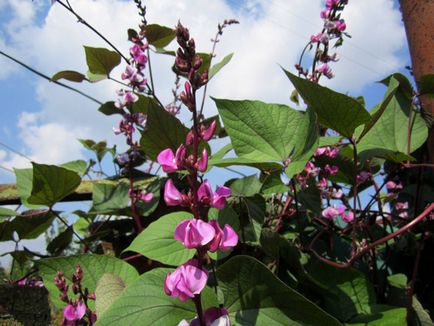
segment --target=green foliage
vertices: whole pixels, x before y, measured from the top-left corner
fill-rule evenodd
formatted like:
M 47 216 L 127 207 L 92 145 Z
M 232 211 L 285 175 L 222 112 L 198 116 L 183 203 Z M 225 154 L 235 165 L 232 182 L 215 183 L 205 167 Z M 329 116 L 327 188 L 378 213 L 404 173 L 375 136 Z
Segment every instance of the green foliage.
M 104 273 L 100 278 L 97 283 L 95 292 L 96 298 L 95 304 L 96 312 L 97 316 L 101 316 L 110 306 L 115 300 L 122 292 L 125 287 L 123 280 L 117 275 L 113 273 Z
M 141 254 L 149 258 L 168 265 L 177 266 L 183 263 L 194 256 L 195 250 L 187 249 L 178 241 L 174 239 L 174 232 L 177 225 L 182 221 L 186 219 L 192 218 L 192 214 L 187 212 L 175 212 L 161 217 L 156 221 L 152 223 L 136 237 L 130 245 L 125 251 L 133 251 Z
M 49 290 L 51 300 L 56 307 L 62 307 L 65 305 L 59 298 L 59 291 L 53 281 L 58 271 L 62 271 L 70 284 L 69 295 L 73 296 L 71 288 L 72 275 L 75 270 L 77 265 L 81 266 L 84 276 L 82 282 L 82 287 L 87 287 L 91 294 L 96 288 L 98 280 L 106 273 L 112 273 L 121 278 L 125 285 L 130 285 L 138 276 L 137 271 L 129 264 L 119 259 L 113 257 L 107 256 L 88 254 L 82 255 L 42 259 L 35 262 L 39 275 L 43 278 L 45 287 Z M 93 309 L 93 301 L 88 301 Z
M 121 209 L 128 207 L 129 203 L 129 197 L 128 195 L 129 185 L 127 181 L 116 182 L 114 181 L 102 181 L 93 185 L 92 196 L 93 204 L 91 212 L 106 213 L 114 212 Z
M 110 73 L 114 68 L 120 64 L 121 60 L 120 55 L 116 52 L 103 48 L 96 48 L 84 46 L 86 58 L 87 63 L 89 71 L 92 75 L 104 75 L 106 79 L 110 74 Z
M 85 75 L 79 72 L 68 70 L 64 70 L 66 71 L 62 71 L 58 72 L 54 75 L 51 78 L 52 81 L 57 81 L 61 79 L 63 79 L 74 82 L 81 82 L 85 80 L 88 80 Z
M 419 83 L 420 95 L 427 95 L 432 98 L 434 97 L 434 74 L 427 74 L 429 75 L 425 75 L 421 76 Z
M 82 176 L 86 173 L 87 169 L 87 165 L 86 161 L 82 160 L 75 160 L 62 164 L 61 167 L 62 167 L 75 172 Z
M 68 195 L 74 192 L 81 182 L 80 176 L 76 173 L 68 169 L 52 165 L 39 164 L 32 162 L 33 168 L 33 180 L 31 193 L 27 200 L 31 204 L 48 206 L 50 207 Z
M 284 105 L 274 104 L 268 104 L 258 101 L 238 101 L 218 99 L 214 99 L 225 126 L 227 132 L 231 139 L 235 152 L 239 157 L 251 159 L 257 162 L 278 161 L 282 162 L 289 158 L 293 160 L 302 156 L 316 146 L 318 139 L 318 130 L 315 118 L 313 114 L 298 111 Z
M 122 110 L 121 110 L 114 105 L 115 102 L 114 101 L 110 101 L 101 105 L 98 111 L 104 114 L 105 115 L 110 116 L 108 115 L 122 114 Z
M 209 74 L 208 77 L 210 81 L 223 67 L 229 63 L 233 56 L 233 53 L 231 53 L 223 58 L 222 60 L 210 68 Z
M 13 221 L 5 221 L 0 224 L 0 241 L 5 241 L 12 240 L 15 231 L 20 239 L 35 239 L 45 232 L 52 223 L 55 217 L 52 212 L 42 211 L 28 211 L 22 213 L 11 220 Z
M 150 24 L 146 26 L 145 33 L 146 38 L 148 43 L 153 46 L 157 48 L 163 48 L 172 42 L 176 35 L 176 33 L 174 29 L 156 24 Z
M 232 196 L 243 197 L 248 197 L 253 196 L 258 193 L 260 192 L 262 185 L 256 175 L 252 175 L 246 177 L 235 179 L 229 182 L 229 186 L 230 186 L 232 192 Z
M 164 280 L 168 272 L 174 271 L 170 269 L 157 268 L 140 276 L 137 280 L 125 288 L 121 295 L 114 302 L 97 321 L 96 326 L 114 325 L 118 326 L 141 325 L 145 322 L 148 325 L 177 325 L 182 319 L 191 320 L 197 315 L 196 310 L 192 301 L 181 302 L 178 298 L 172 298 L 164 293 Z M 204 310 L 209 307 L 218 306 L 217 298 L 214 293 L 210 288 L 205 288 L 201 294 L 202 304 Z
M 219 288 L 222 290 L 224 298 L 224 306 L 228 309 L 232 322 L 236 325 L 320 325 L 324 326 L 331 325 L 341 325 L 337 320 L 310 301 L 278 279 L 273 274 L 266 266 L 252 257 L 244 256 L 237 256 L 231 259 L 218 269 L 217 276 L 219 283 Z
M 51 255 L 56 256 L 60 255 L 70 244 L 72 240 L 73 236 L 73 229 L 74 228 L 71 227 L 67 228 L 56 236 L 47 246 L 47 250 Z
M 16 216 L 17 214 L 17 212 L 13 210 L 7 208 L 1 207 L 0 208 L 0 218 L 10 217 L 12 216 Z
M 351 138 L 354 132 L 357 127 L 364 124 L 370 120 L 370 116 L 362 104 L 355 99 L 346 95 L 334 91 L 294 75 L 289 72 L 284 70 L 286 74 L 309 107 L 317 114 L 319 123 L 326 127 L 334 130 L 347 138 Z
M 171 148 L 175 152 L 181 143 L 184 143 L 188 130 L 178 119 L 160 107 L 149 106 L 147 114 L 147 128 L 142 133 L 140 144 L 143 151 L 155 162 L 156 158 L 161 151 L 167 148 Z

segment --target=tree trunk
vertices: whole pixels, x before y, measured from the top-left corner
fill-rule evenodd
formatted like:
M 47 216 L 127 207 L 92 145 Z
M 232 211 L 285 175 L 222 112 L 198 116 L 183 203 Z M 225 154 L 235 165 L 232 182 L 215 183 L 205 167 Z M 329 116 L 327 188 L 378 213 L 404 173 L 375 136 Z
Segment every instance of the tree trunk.
M 428 74 L 434 74 L 434 0 L 400 0 L 403 21 L 406 29 L 407 36 L 412 62 L 412 67 L 415 80 L 418 87 L 421 76 Z M 434 126 L 431 125 L 427 142 L 429 163 L 434 164 Z M 421 100 L 423 109 L 434 117 L 434 100 L 422 95 Z

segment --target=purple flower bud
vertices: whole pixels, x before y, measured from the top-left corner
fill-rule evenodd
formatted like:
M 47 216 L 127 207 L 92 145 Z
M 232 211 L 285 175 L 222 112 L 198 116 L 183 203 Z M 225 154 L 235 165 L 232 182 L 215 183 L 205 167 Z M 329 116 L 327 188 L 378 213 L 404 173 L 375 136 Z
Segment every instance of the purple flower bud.
M 208 154 L 206 148 L 204 148 L 202 152 L 202 156 L 201 159 L 198 160 L 197 165 L 197 170 L 201 172 L 205 172 L 207 170 L 208 164 Z
M 322 216 L 328 219 L 332 219 L 339 215 L 343 214 L 345 211 L 345 206 L 340 206 L 337 208 L 334 206 L 329 206 L 322 211 Z
M 63 313 L 64 317 L 67 321 L 77 321 L 81 320 L 84 316 L 86 312 L 86 308 L 85 304 L 81 301 L 76 302 L 78 303 L 71 303 L 67 305 L 64 309 Z
M 185 195 L 178 191 L 176 187 L 174 185 L 172 180 L 168 179 L 165 185 L 164 194 L 164 199 L 167 205 L 170 206 L 176 206 L 180 205 L 182 206 L 186 204 L 187 200 L 186 195 Z

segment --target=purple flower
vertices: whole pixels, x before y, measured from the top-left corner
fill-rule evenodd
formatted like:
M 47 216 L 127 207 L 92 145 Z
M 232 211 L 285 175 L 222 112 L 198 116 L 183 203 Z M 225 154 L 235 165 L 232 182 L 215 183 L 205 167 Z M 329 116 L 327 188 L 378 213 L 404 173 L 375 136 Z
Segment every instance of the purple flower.
M 64 318 L 68 321 L 77 321 L 83 318 L 86 312 L 86 308 L 85 304 L 81 301 L 76 302 L 78 303 L 70 303 L 65 307 L 63 312 Z
M 231 192 L 230 188 L 224 186 L 220 186 L 213 192 L 210 184 L 206 179 L 201 185 L 198 190 L 198 196 L 200 201 L 205 205 L 220 209 L 224 208 L 226 202 L 226 198 L 230 196 Z
M 403 189 L 403 188 L 402 184 L 398 182 L 398 183 L 393 182 L 395 181 L 388 181 L 386 184 L 386 188 L 390 191 L 399 190 Z
M 344 212 L 343 212 L 341 216 L 344 222 L 348 223 L 354 220 L 354 216 L 353 212 L 350 211 L 348 214 Z
M 326 0 L 326 7 L 328 10 L 332 9 L 337 6 L 339 5 L 340 0 Z
M 174 239 L 182 242 L 185 247 L 189 249 L 199 248 L 208 244 L 215 238 L 216 232 L 213 226 L 201 220 L 197 219 L 189 219 L 183 221 L 178 224 L 175 230 L 174 235 Z
M 150 202 L 153 198 L 153 193 L 148 193 L 144 190 L 142 190 L 139 194 L 139 199 L 145 202 Z
M 345 30 L 346 28 L 346 24 L 344 20 L 342 19 L 335 22 L 335 27 L 337 30 L 341 32 Z
M 323 34 L 321 33 L 317 33 L 319 34 L 313 35 L 312 34 L 310 38 L 311 42 L 316 43 L 320 42 L 323 36 Z
M 357 184 L 358 183 L 362 183 L 369 179 L 371 175 L 369 172 L 365 171 L 361 171 L 356 177 Z
M 206 148 L 204 148 L 202 152 L 201 160 L 200 158 L 197 163 L 197 167 L 198 171 L 203 172 L 204 172 L 207 170 L 208 166 L 208 154 Z
M 343 214 L 345 211 L 345 206 L 340 206 L 337 208 L 334 206 L 329 206 L 322 211 L 322 216 L 328 219 L 332 219 L 339 215 Z
M 165 185 L 164 194 L 164 199 L 167 205 L 170 206 L 176 206 L 180 205 L 182 206 L 186 204 L 187 200 L 187 196 L 178 191 L 176 187 L 174 185 L 172 180 L 168 179 Z
M 227 224 L 226 224 L 222 230 L 216 220 L 212 220 L 208 223 L 215 229 L 215 236 L 210 244 L 209 251 L 216 252 L 217 250 L 226 251 L 237 245 L 238 241 L 238 236 L 236 232 Z
M 213 120 L 211 124 L 208 127 L 201 130 L 201 138 L 206 141 L 210 140 L 214 134 L 217 125 L 216 120 Z
M 164 150 L 158 155 L 157 159 L 158 163 L 162 166 L 163 171 L 167 173 L 171 173 L 179 170 L 182 169 L 182 164 L 185 158 L 186 153 L 186 149 L 184 145 L 182 143 L 179 148 L 177 150 L 175 154 L 173 153 L 172 149 L 168 148 Z
M 129 154 L 127 153 L 121 153 L 123 154 L 119 154 L 116 159 L 117 161 L 120 165 L 124 165 L 129 162 L 130 158 L 129 159 Z
M 325 173 L 332 175 L 336 175 L 339 170 L 340 169 L 336 166 L 330 166 L 327 164 L 324 168 Z
M 317 70 L 319 72 L 326 76 L 329 79 L 333 77 L 333 74 L 331 68 L 325 63 L 321 65 L 320 65 Z
M 199 267 L 197 260 L 192 259 L 177 268 L 174 272 L 168 273 L 166 277 L 164 286 L 164 290 L 166 294 L 172 297 L 178 297 L 181 301 L 185 301 L 190 298 L 194 298 L 194 296 L 202 291 L 206 285 L 208 277 L 207 271 Z

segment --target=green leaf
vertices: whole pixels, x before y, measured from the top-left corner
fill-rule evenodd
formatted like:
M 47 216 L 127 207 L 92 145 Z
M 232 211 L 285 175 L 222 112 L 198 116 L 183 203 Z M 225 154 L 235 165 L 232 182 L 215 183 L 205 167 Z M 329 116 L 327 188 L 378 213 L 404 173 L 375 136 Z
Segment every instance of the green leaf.
M 320 190 L 314 185 L 313 181 L 310 185 L 301 191 L 297 192 L 297 196 L 300 203 L 303 207 L 319 215 L 320 215 L 322 210 L 321 207 L 322 202 L 321 199 L 321 194 Z
M 90 73 L 95 74 L 109 76 L 111 71 L 120 64 L 121 60 L 120 55 L 116 52 L 103 48 L 96 48 L 85 46 L 84 45 L 86 60 Z
M 120 295 L 125 287 L 123 280 L 117 275 L 113 273 L 104 273 L 98 281 L 95 292 L 96 297 L 95 304 L 96 312 L 98 316 L 101 316 Z
M 283 193 L 288 192 L 288 187 L 282 182 L 281 177 L 281 173 L 282 172 L 278 171 L 273 173 L 265 175 L 262 186 L 261 191 L 264 195 L 270 195 L 276 193 Z
M 157 110 L 161 109 L 159 104 L 154 98 L 141 95 L 138 95 L 138 100 L 132 104 L 132 113 L 142 113 L 147 114 L 151 110 Z
M 120 277 L 126 285 L 130 284 L 139 276 L 134 267 L 123 261 L 114 257 L 100 255 L 87 254 L 83 255 L 42 259 L 34 262 L 39 271 L 39 275 L 43 278 L 45 286 L 50 294 L 51 300 L 55 306 L 59 308 L 66 305 L 59 298 L 59 291 L 53 281 L 58 271 L 62 271 L 70 286 L 68 294 L 73 297 L 71 286 L 72 281 L 72 277 L 77 265 L 80 265 L 83 271 L 83 275 L 82 286 L 88 288 L 90 293 L 95 292 L 97 281 L 106 273 L 112 273 Z M 94 306 L 93 301 L 89 301 L 92 310 Z
M 109 77 L 105 74 L 96 74 L 89 71 L 88 70 L 86 74 L 89 81 L 89 82 L 94 83 L 107 79 Z
M 145 33 L 146 38 L 148 43 L 152 45 L 157 48 L 163 48 L 172 42 L 172 40 L 176 37 L 176 33 L 174 29 L 156 24 L 151 24 L 146 26 Z
M 73 235 L 73 231 L 72 227 L 69 227 L 58 235 L 49 243 L 47 247 L 47 251 L 52 255 L 56 256 L 61 254 L 70 244 L 72 240 Z
M 362 104 L 355 99 L 346 95 L 334 91 L 302 78 L 296 76 L 285 70 L 283 70 L 310 108 L 314 110 L 318 117 L 319 123 L 326 127 L 334 130 L 348 138 L 352 137 L 355 130 L 358 126 L 364 124 L 370 120 L 370 116 Z
M 214 99 L 224 124 L 226 130 L 231 139 L 235 151 L 238 156 L 259 162 L 274 161 L 284 161 L 289 158 L 294 159 L 301 157 L 312 148 L 313 144 L 317 143 L 318 135 L 316 120 L 313 114 L 299 111 L 292 109 L 288 106 L 276 104 L 268 104 L 257 101 L 237 101 L 218 99 Z
M 32 161 L 33 169 L 33 179 L 31 195 L 28 199 L 29 203 L 33 204 L 49 206 L 50 207 L 68 195 L 74 192 L 81 182 L 80 176 L 76 173 L 67 169 L 53 165 L 38 164 Z
M 211 67 L 210 71 L 209 72 L 209 80 L 211 80 L 223 67 L 229 63 L 233 56 L 233 53 L 231 53 L 223 58 L 220 62 Z
M 24 212 L 19 216 L 17 216 L 9 223 L 14 231 L 17 232 L 20 239 L 36 239 L 50 227 L 55 217 L 51 212 L 45 211 L 39 211 L 32 210 Z
M 431 98 L 433 98 L 434 96 L 434 74 L 427 74 L 429 75 L 425 75 L 421 76 L 419 83 L 420 94 L 423 95 L 427 95 Z
M 430 317 L 430 315 L 428 311 L 424 309 L 422 305 L 416 297 L 417 296 L 413 296 L 413 310 L 414 308 L 416 314 L 415 318 L 417 319 L 417 324 L 415 325 L 424 326 L 433 326 L 434 324 Z
M 359 316 L 355 318 L 345 325 L 360 326 L 378 326 L 401 325 L 407 325 L 406 318 L 406 308 L 397 308 L 392 306 L 382 305 L 372 305 L 372 314 Z
M 306 166 L 307 163 L 311 158 L 315 152 L 318 146 L 318 144 L 317 143 L 312 146 L 310 150 L 300 157 L 296 159 L 291 161 L 288 165 L 285 171 L 286 175 L 290 178 L 292 178 L 297 174 L 302 172 Z
M 85 75 L 79 72 L 67 70 L 58 72 L 54 75 L 51 78 L 52 81 L 57 81 L 61 79 L 63 79 L 74 82 L 79 82 L 79 83 L 87 79 Z
M 74 160 L 76 161 L 72 161 L 62 164 L 61 167 L 62 167 L 75 172 L 79 174 L 82 177 L 87 170 L 87 165 L 86 161 L 82 160 Z
M 387 277 L 387 279 L 390 285 L 398 288 L 405 289 L 407 286 L 407 276 L 404 274 L 395 274 Z
M 107 213 L 128 207 L 129 203 L 129 197 L 128 195 L 129 185 L 127 182 L 101 181 L 93 185 L 92 195 L 93 205 L 90 212 L 96 212 L 100 214 Z
M 375 156 L 384 156 L 396 153 L 407 153 L 408 130 L 410 110 L 414 110 L 411 104 L 411 100 L 399 89 L 392 98 L 381 116 L 375 124 L 366 134 L 358 144 L 357 148 L 359 153 L 362 158 L 367 158 Z M 412 116 L 411 140 L 410 153 L 420 147 L 426 140 L 428 132 L 425 122 L 418 112 L 413 111 Z
M 113 101 L 109 101 L 100 106 L 101 107 L 97 110 L 104 114 L 108 116 L 110 115 L 121 114 L 124 112 L 115 106 Z
M 149 107 L 147 118 L 147 128 L 142 132 L 142 136 L 140 142 L 142 150 L 153 160 L 156 161 L 156 158 L 161 151 L 167 148 L 171 148 L 175 152 L 179 145 L 185 142 L 185 139 L 189 129 L 184 126 L 178 119 L 160 107 Z
M 273 162 L 260 162 L 247 158 L 242 157 L 226 158 L 222 158 L 220 159 L 213 156 L 208 162 L 208 167 L 226 167 L 236 165 L 253 167 L 258 169 L 262 171 L 277 171 L 282 169 L 283 167 L 281 164 Z
M 175 212 L 161 217 L 156 221 L 152 223 L 136 237 L 130 245 L 123 251 L 131 251 L 139 253 L 149 258 L 168 265 L 177 266 L 192 258 L 196 251 L 192 249 L 186 249 L 182 244 L 182 243 L 174 239 L 174 232 L 177 225 L 183 220 L 192 218 L 192 214 L 185 212 Z
M 15 210 L 13 210 L 6 208 L 0 207 L 0 218 L 15 216 L 18 214 Z
M 391 77 L 388 89 L 385 95 L 383 100 L 374 114 L 372 114 L 371 118 L 365 125 L 362 132 L 358 138 L 358 142 L 365 136 L 368 131 L 372 128 L 382 115 L 395 94 L 399 87 L 399 82 L 393 77 Z
M 16 178 L 17 191 L 20 197 L 21 202 L 27 207 L 30 208 L 37 208 L 41 206 L 42 205 L 33 205 L 28 202 L 28 197 L 30 197 L 32 189 L 33 177 L 33 170 L 30 168 L 26 169 L 14 169 L 14 171 Z
M 338 321 L 313 303 L 275 277 L 271 271 L 264 265 L 252 257 L 244 256 L 237 256 L 231 259 L 218 269 L 217 275 L 219 286 L 223 293 L 225 302 L 224 303 L 225 308 L 229 311 L 230 317 L 234 325 L 252 326 L 257 325 L 315 325 L 328 326 L 341 325 Z
M 240 229 L 240 241 L 258 245 L 259 241 L 261 232 L 265 219 L 266 204 L 264 198 L 259 195 L 252 197 L 242 197 L 242 201 L 246 208 L 247 216 L 242 216 L 240 222 L 241 224 Z
M 375 291 L 371 284 L 361 272 L 353 268 L 341 269 L 338 270 L 326 264 L 318 262 L 310 268 L 311 276 L 328 289 L 323 296 L 325 310 L 344 321 L 348 321 L 355 316 L 360 314 L 367 315 L 371 314 L 371 305 L 375 303 Z
M 117 325 L 115 326 L 151 325 L 171 325 L 176 326 L 182 319 L 191 320 L 197 315 L 193 300 L 189 300 L 183 302 L 176 298 L 172 298 L 164 293 L 164 281 L 168 272 L 172 272 L 172 269 L 161 268 L 157 268 L 140 276 L 135 282 L 126 287 L 122 293 L 100 318 L 100 315 L 95 326 Z M 218 306 L 218 302 L 214 293 L 211 289 L 206 287 L 201 294 L 202 304 L 204 310 L 209 307 Z
M 254 175 L 236 179 L 229 183 L 232 192 L 232 196 L 247 197 L 253 196 L 258 193 L 260 192 L 262 185 L 255 173 Z

